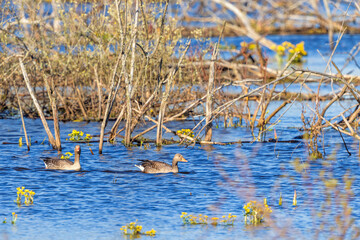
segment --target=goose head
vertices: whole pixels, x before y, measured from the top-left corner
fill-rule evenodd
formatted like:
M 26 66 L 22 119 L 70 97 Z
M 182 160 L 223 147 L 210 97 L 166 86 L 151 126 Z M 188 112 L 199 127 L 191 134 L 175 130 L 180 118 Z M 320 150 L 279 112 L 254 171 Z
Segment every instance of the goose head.
M 182 155 L 178 153 L 177 155 L 176 153 L 173 159 L 173 163 L 182 162 L 188 162 Z

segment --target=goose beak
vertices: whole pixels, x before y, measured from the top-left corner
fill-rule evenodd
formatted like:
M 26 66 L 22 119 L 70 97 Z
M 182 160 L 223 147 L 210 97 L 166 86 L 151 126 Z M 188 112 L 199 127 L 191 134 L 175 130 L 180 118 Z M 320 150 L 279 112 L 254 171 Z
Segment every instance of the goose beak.
M 188 162 L 183 156 L 181 160 L 183 161 L 181 162 Z

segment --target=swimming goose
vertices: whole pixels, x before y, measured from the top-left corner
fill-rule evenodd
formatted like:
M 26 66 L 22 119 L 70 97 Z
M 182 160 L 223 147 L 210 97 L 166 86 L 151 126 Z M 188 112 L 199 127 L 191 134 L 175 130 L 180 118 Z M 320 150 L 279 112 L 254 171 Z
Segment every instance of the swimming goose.
M 141 165 L 134 165 L 137 167 L 143 172 L 146 173 L 170 173 L 168 172 L 178 173 L 178 162 L 189 162 L 180 154 L 176 154 L 173 159 L 172 165 L 170 165 L 166 163 L 158 161 L 146 160 L 139 160 L 143 162 L 142 163 Z
M 53 158 L 45 158 L 41 160 L 43 160 L 45 164 L 45 168 L 48 169 L 68 170 L 80 170 L 81 168 L 80 161 L 80 157 L 81 149 L 79 145 L 78 144 L 75 148 L 74 153 L 75 151 L 75 158 L 74 162 L 71 161 L 67 159 Z

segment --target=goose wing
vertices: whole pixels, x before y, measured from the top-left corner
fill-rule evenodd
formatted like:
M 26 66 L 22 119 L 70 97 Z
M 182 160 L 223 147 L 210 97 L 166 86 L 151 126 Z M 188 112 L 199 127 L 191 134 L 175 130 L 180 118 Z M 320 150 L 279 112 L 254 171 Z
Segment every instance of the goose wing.
M 146 160 L 139 160 L 143 163 L 141 165 L 144 169 L 144 171 L 152 170 L 159 171 L 168 170 L 169 172 L 172 168 L 172 166 L 166 163 L 158 161 Z

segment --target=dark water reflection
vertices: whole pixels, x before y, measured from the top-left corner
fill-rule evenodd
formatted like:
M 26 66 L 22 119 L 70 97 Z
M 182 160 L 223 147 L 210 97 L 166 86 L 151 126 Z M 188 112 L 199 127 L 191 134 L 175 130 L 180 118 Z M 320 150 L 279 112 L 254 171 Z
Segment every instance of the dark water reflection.
M 333 171 L 334 177 L 343 185 L 342 178 L 349 170 L 353 177 L 359 175 L 358 146 L 351 138 L 345 138 L 352 156 L 348 157 L 339 134 L 330 130 L 325 133 L 326 138 L 325 147 L 328 155 L 336 148 L 337 161 L 319 160 L 312 162 L 307 170 L 308 174 L 307 178 L 296 172 L 292 163 L 295 157 L 305 161 L 307 157 L 306 146 L 303 142 L 291 143 L 260 143 L 205 147 L 188 147 L 172 145 L 157 149 L 152 146 L 147 150 L 137 147 L 128 150 L 121 144 L 105 144 L 104 155 L 97 155 L 98 146 L 82 144 L 82 171 L 46 171 L 40 157 L 57 156 L 57 151 L 52 150 L 48 144 L 41 145 L 45 134 L 40 121 L 25 119 L 31 140 L 40 142 L 32 146 L 30 151 L 15 144 L 9 145 L 0 144 L 0 182 L 2 192 L 0 196 L 0 217 L 10 219 L 12 211 L 18 213 L 18 220 L 16 226 L 9 224 L 0 224 L 0 233 L 4 238 L 17 239 L 124 239 L 119 229 L 123 225 L 137 219 L 145 231 L 154 228 L 158 232 L 157 239 L 240 239 L 250 237 L 262 238 L 276 237 L 278 233 L 276 229 L 264 226 L 258 227 L 245 227 L 242 221 L 242 206 L 249 200 L 261 200 L 266 196 L 280 227 L 288 226 L 299 237 L 312 238 L 318 222 L 312 215 L 317 211 L 325 200 L 323 183 L 319 179 L 319 170 Z M 134 165 L 140 159 L 155 159 L 170 162 L 175 153 L 182 153 L 190 162 L 179 165 L 180 173 L 151 175 L 140 173 Z M 180 218 L 181 212 L 219 216 L 231 213 L 238 216 L 238 220 L 233 227 L 215 226 L 184 226 Z M 61 125 L 64 152 L 72 152 L 75 144 L 64 141 L 68 133 L 75 129 L 92 134 L 99 134 L 100 123 L 76 123 L 68 122 Z M 20 119 L 0 119 L 0 142 L 17 142 L 22 135 L 21 123 Z M 247 128 L 227 128 L 219 127 L 215 132 L 215 140 L 252 139 Z M 36 192 L 34 205 L 18 208 L 14 201 L 16 197 L 16 187 L 24 186 Z M 360 201 L 354 196 L 360 196 L 360 181 L 356 178 L 353 183 L 354 197 L 349 201 L 358 225 Z M 281 138 L 291 139 L 299 134 L 299 130 L 279 126 L 278 134 Z M 190 121 L 183 123 L 173 123 L 172 128 L 192 127 L 194 123 Z M 298 206 L 295 210 L 291 204 L 294 188 L 298 195 Z M 283 207 L 276 206 L 281 191 L 283 198 Z M 327 221 L 334 223 L 333 215 Z M 95 154 L 91 155 L 90 146 Z

